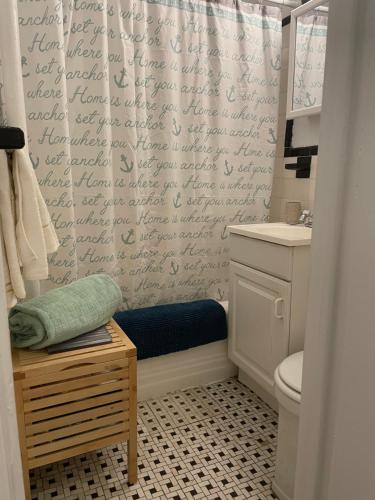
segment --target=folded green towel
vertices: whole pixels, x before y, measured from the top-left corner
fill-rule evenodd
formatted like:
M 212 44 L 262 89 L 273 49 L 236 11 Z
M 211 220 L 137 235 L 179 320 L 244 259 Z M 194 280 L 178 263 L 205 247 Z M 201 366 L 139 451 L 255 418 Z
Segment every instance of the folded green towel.
M 51 345 L 65 341 L 97 328 L 109 321 L 122 302 L 122 295 L 119 287 L 107 274 L 95 274 L 76 281 L 68 285 L 48 292 L 23 303 L 18 304 L 11 309 L 9 315 L 9 321 L 12 343 L 16 347 L 20 348 L 31 347 L 31 349 L 41 349 Z

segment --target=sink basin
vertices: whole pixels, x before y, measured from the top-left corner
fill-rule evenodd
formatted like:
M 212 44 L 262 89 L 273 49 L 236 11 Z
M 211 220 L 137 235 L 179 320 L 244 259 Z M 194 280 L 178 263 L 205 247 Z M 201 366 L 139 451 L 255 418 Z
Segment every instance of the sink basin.
M 301 225 L 294 226 L 283 223 L 267 223 L 265 224 L 256 224 L 229 226 L 228 228 L 230 233 L 238 234 L 246 237 L 258 239 L 286 246 L 297 246 L 310 245 L 312 229 Z

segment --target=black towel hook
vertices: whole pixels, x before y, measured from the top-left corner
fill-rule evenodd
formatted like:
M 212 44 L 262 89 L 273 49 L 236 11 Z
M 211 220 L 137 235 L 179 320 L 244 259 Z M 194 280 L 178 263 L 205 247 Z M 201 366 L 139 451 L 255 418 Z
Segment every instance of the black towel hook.
M 25 138 L 24 133 L 21 128 L 16 127 L 0 126 L 0 149 L 3 150 L 12 151 L 18 149 L 22 149 L 25 145 Z

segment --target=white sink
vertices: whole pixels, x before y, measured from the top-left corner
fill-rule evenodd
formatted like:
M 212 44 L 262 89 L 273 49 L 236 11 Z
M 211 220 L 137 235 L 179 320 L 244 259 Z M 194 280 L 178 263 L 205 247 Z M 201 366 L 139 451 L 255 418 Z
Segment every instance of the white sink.
M 244 225 L 228 226 L 229 232 L 232 233 L 241 235 L 246 237 L 258 239 L 286 246 L 297 246 L 310 245 L 312 229 L 301 225 L 290 225 L 283 223 L 267 223 L 263 224 L 256 224 Z

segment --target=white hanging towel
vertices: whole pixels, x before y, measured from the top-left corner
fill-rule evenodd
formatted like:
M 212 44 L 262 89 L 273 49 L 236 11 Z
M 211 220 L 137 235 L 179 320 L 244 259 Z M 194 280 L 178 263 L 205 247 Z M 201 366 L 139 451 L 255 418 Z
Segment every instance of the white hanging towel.
M 2 260 L 4 272 L 7 302 L 8 307 L 12 307 L 16 303 L 17 299 L 25 298 L 26 294 L 21 269 L 20 261 L 17 247 L 14 212 L 14 197 L 8 163 L 7 156 L 4 150 L 0 150 L 0 241 L 2 248 Z
M 0 236 L 1 252 L 2 258 L 1 260 L 3 268 L 3 273 L 5 285 L 7 308 L 9 309 L 14 306 L 17 302 L 17 297 L 14 291 L 12 282 L 11 280 L 9 266 L 6 253 L 5 248 L 4 238 L 2 232 L 2 228 L 0 228 Z
M 13 154 L 13 176 L 15 192 L 16 224 L 16 232 L 17 246 L 22 268 L 23 277 L 28 280 L 39 280 L 48 278 L 48 267 L 47 254 L 55 252 L 59 246 L 59 242 L 48 212 L 45 202 L 40 191 L 36 176 L 29 157 L 24 150 L 16 150 Z

